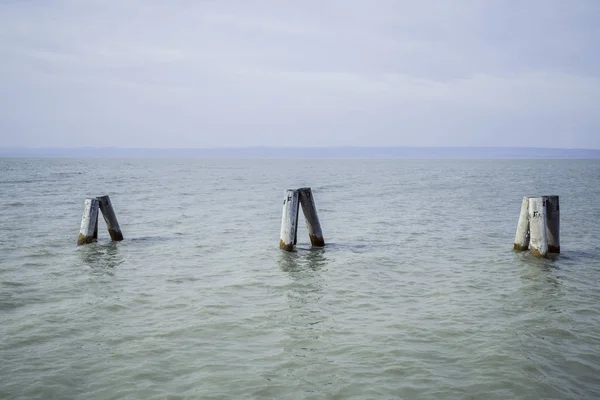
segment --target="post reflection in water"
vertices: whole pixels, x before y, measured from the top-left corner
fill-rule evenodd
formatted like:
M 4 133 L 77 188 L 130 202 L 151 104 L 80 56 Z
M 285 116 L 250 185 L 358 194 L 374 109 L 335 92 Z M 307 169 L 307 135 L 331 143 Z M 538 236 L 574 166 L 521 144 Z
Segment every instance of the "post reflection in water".
M 93 243 L 80 248 L 80 253 L 83 264 L 89 268 L 92 274 L 99 275 L 114 275 L 116 267 L 123 263 L 123 258 L 118 249 L 118 243 L 114 242 L 106 244 Z
M 523 282 L 521 289 L 523 297 L 531 302 L 531 307 L 536 308 L 543 304 L 554 303 L 559 300 L 562 294 L 561 289 L 561 282 L 558 274 L 559 270 L 553 259 L 549 259 L 534 257 L 528 254 L 519 255 L 519 263 L 523 269 L 521 276 Z
M 324 354 L 331 345 L 332 320 L 323 313 L 324 304 L 321 302 L 326 284 L 321 274 L 329 262 L 326 256 L 326 250 L 322 248 L 318 249 L 313 249 L 307 250 L 301 249 L 296 252 L 281 252 L 278 261 L 280 269 L 288 275 L 291 280 L 287 294 L 289 306 L 280 320 L 284 327 L 288 337 L 284 342 L 284 350 L 289 356 L 284 372 L 288 377 L 292 376 L 301 380 L 301 389 L 309 393 L 322 392 L 326 386 L 330 385 L 335 381 L 335 377 L 322 371 L 334 371 L 333 364 Z
M 572 321 L 564 311 L 570 308 L 568 296 L 565 296 L 565 290 L 564 285 L 561 281 L 561 274 L 555 259 L 546 259 L 534 257 L 528 254 L 519 255 L 517 266 L 521 268 L 520 275 L 520 286 L 512 301 L 511 329 L 518 340 L 517 350 L 518 356 L 522 358 L 523 370 L 531 381 L 545 379 L 541 365 L 550 370 L 561 367 L 564 360 L 551 353 L 549 349 L 563 349 L 564 353 L 576 354 L 570 344 Z M 560 377 L 555 377 L 556 384 L 560 385 Z

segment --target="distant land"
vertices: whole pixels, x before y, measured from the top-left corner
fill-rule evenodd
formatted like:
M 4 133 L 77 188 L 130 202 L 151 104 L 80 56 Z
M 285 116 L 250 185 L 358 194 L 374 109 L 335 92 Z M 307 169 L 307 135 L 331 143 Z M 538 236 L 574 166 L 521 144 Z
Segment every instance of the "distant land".
M 0 148 L 0 157 L 52 157 L 85 158 L 93 157 L 100 158 L 127 158 L 131 157 L 140 158 L 414 158 L 434 159 L 449 158 L 557 158 L 600 158 L 600 149 L 570 149 L 548 148 L 508 147 L 245 147 L 173 149 L 94 147 L 72 148 Z

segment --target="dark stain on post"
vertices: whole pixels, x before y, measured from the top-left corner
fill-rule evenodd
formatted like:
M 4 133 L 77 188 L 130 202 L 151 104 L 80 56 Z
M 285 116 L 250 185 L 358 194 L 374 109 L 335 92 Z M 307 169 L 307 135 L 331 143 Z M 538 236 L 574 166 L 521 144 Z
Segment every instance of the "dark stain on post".
M 560 253 L 560 245 L 548 245 L 548 252 L 551 253 Z
M 523 246 L 516 243 L 514 243 L 514 245 L 513 249 L 516 251 L 524 251 L 528 250 L 529 246 Z
M 95 238 L 86 236 L 80 233 L 78 237 L 77 244 L 78 245 L 88 244 L 94 242 L 95 240 Z
M 294 247 L 294 245 L 293 243 L 287 244 L 282 240 L 280 238 L 280 249 L 282 249 L 290 252 L 293 251 Z
M 316 235 L 312 234 L 309 233 L 309 235 L 312 246 L 319 247 L 324 247 L 325 245 L 324 238 Z
M 530 252 L 533 256 L 540 258 L 544 258 L 540 252 L 540 251 L 535 249 L 531 249 Z
M 108 230 L 111 240 L 116 241 L 121 241 L 123 240 L 123 236 L 121 232 L 110 228 Z

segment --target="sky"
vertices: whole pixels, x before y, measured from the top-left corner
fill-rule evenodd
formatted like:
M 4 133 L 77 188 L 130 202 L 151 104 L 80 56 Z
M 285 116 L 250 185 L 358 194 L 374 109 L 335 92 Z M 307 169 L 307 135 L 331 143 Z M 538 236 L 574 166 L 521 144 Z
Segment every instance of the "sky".
M 404 1 L 400 0 L 234 0 L 0 0 L 0 147 L 78 147 L 193 148 L 265 146 L 518 146 L 600 149 L 600 1 L 594 0 L 435 0 Z

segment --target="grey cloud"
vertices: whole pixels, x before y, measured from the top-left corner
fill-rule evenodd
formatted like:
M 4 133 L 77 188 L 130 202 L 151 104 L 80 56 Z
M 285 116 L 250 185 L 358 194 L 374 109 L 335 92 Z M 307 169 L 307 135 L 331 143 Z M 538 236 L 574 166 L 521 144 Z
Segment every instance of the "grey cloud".
M 595 42 L 599 34 L 600 7 L 596 1 L 459 1 L 455 2 L 361 1 L 296 2 L 264 1 L 62 1 L 50 2 L 33 1 L 0 3 L 0 146 L 64 146 L 191 147 L 269 145 L 273 146 L 326 145 L 468 145 L 600 148 L 600 119 L 595 106 L 600 103 L 600 64 Z

